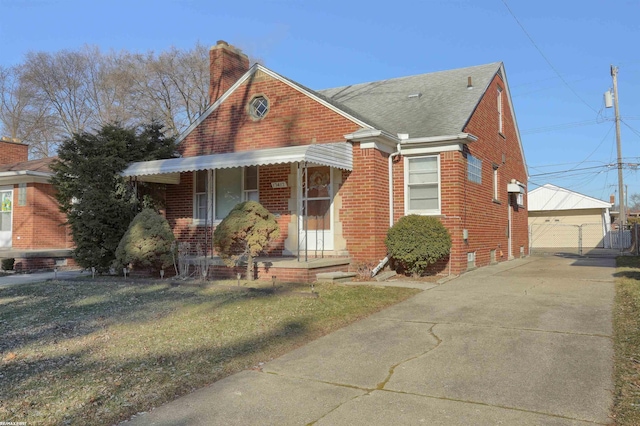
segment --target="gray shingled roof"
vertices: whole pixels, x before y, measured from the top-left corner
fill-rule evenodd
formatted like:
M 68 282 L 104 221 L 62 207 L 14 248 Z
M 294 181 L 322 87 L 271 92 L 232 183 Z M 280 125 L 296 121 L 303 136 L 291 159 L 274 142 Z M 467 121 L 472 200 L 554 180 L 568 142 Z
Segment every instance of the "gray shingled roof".
M 8 164 L 4 165 L 0 165 L 0 172 L 22 171 L 26 171 L 48 173 L 52 173 L 52 171 L 49 167 L 52 162 L 56 161 L 58 157 L 49 157 L 40 159 Z
M 379 129 L 393 134 L 408 133 L 411 138 L 450 135 L 462 132 L 467 122 L 492 79 L 500 70 L 501 62 L 489 64 L 360 84 L 316 91 L 334 105 L 348 112 L 353 112 L 355 116 Z M 473 89 L 467 89 L 468 77 L 472 78 Z M 418 93 L 420 97 L 409 97 Z

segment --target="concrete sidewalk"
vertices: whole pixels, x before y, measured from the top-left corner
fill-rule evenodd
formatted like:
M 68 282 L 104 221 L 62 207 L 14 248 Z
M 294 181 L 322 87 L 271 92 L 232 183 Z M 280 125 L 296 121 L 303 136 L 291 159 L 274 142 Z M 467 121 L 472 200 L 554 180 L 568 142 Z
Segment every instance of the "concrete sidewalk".
M 612 316 L 614 259 L 546 256 L 518 260 L 476 270 L 324 337 L 264 365 L 261 371 L 243 371 L 131 420 L 126 425 L 395 425 L 402 424 L 449 425 L 581 425 L 608 424 L 613 389 L 612 372 Z
M 23 274 L 13 274 L 0 277 L 0 288 L 12 285 L 46 281 L 56 279 L 70 279 L 85 275 L 89 275 L 91 274 L 85 271 L 75 270 L 74 271 L 42 272 Z

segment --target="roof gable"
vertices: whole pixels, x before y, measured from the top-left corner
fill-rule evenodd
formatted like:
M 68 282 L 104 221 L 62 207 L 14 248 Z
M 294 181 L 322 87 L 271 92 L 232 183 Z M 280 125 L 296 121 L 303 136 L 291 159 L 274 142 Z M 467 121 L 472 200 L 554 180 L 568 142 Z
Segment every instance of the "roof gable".
M 594 198 L 563 188 L 550 184 L 546 184 L 529 192 L 528 197 L 528 211 L 572 210 L 577 209 L 592 209 L 596 208 L 601 209 L 610 208 L 612 204 L 607 202 Z
M 349 108 L 339 104 L 332 100 L 294 81 L 284 77 L 277 73 L 259 64 L 254 64 L 232 87 L 219 98 L 195 121 L 180 135 L 176 142 L 180 143 L 209 116 L 225 102 L 236 90 L 260 71 L 320 103 L 340 115 L 352 121 L 356 124 L 364 128 L 375 128 L 375 126 L 366 122 L 364 118 Z

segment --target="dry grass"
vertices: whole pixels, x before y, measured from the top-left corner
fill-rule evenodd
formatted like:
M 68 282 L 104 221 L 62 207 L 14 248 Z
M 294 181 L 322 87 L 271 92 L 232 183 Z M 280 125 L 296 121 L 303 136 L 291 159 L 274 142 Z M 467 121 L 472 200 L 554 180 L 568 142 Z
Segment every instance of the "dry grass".
M 413 295 L 417 291 L 409 289 L 315 285 L 319 298 L 303 297 L 298 292 L 309 292 L 309 285 L 284 284 L 281 292 L 267 288 L 250 291 L 203 283 L 172 285 L 167 281 L 145 282 L 90 279 L 83 281 L 59 281 L 0 288 L 0 420 L 36 424 L 54 424 L 95 425 L 113 424 L 236 372 L 270 360 L 320 336 Z
M 634 257 L 619 257 L 617 261 L 616 284 L 616 292 L 614 312 L 614 339 L 615 361 L 614 369 L 615 383 L 614 406 L 612 415 L 618 425 L 640 425 L 640 258 Z

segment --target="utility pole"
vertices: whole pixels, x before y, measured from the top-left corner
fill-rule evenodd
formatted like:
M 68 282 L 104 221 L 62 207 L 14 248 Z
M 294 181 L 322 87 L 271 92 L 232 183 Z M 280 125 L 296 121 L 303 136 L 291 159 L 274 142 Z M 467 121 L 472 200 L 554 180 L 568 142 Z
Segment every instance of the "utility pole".
M 617 155 L 618 177 L 619 195 L 619 213 L 620 217 L 619 222 L 620 248 L 622 252 L 624 245 L 624 230 L 626 223 L 625 198 L 623 179 L 621 142 L 620 121 L 617 80 L 618 68 L 612 65 L 611 66 L 611 74 L 613 81 L 613 87 L 614 107 L 616 131 Z

